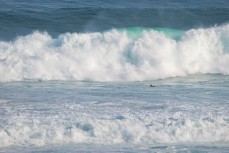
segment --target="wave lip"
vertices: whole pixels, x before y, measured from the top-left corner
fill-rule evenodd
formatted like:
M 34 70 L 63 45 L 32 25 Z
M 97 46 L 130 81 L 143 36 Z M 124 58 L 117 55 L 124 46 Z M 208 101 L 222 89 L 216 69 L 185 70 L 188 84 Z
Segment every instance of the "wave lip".
M 20 81 L 29 79 L 32 80 L 80 80 L 103 81 L 137 81 L 159 79 L 180 76 L 185 76 L 189 74 L 204 73 L 218 73 L 228 75 L 229 57 L 229 24 L 208 28 L 193 29 L 186 31 L 182 31 L 170 29 L 164 29 L 160 28 L 156 29 L 133 28 L 115 29 L 101 33 L 69 33 L 63 34 L 56 38 L 52 38 L 48 33 L 35 32 L 29 35 L 19 37 L 15 40 L 10 42 L 0 41 L 0 73 L 1 75 L 0 82 Z

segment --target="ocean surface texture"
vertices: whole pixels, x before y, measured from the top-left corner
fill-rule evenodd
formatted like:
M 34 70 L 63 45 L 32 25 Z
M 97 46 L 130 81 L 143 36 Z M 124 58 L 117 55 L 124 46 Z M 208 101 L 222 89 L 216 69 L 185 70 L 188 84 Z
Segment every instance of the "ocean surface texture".
M 169 153 L 173 152 L 186 153 L 228 153 L 229 147 L 229 0 L 195 0 L 191 1 L 179 0 L 40 0 L 0 0 L 0 153 L 26 153 L 35 152 L 57 153 L 73 153 L 77 152 L 88 153 L 105 153 L 109 152 L 130 153 L 147 153 L 156 152 Z

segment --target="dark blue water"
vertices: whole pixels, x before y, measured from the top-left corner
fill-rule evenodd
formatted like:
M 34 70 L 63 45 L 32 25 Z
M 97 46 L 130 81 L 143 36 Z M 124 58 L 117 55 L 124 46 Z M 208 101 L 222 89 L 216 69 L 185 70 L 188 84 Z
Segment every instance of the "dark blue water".
M 11 39 L 16 36 L 28 34 L 35 30 L 46 31 L 50 34 L 55 36 L 67 32 L 84 32 L 99 31 L 99 32 L 113 28 L 134 27 L 166 28 L 185 29 L 185 30 L 200 27 L 206 27 L 228 23 L 229 19 L 229 0 L 196 0 L 192 1 L 174 0 L 173 1 L 167 0 L 153 0 L 155 1 L 147 0 L 115 0 L 117 1 L 109 0 L 96 0 L 92 1 L 86 0 L 45 0 L 41 1 L 37 0 L 1 0 L 0 11 L 0 39 Z
M 208 152 L 227 153 L 229 142 L 229 55 L 229 0 L 107 0 L 0 0 L 0 152 L 45 152 L 49 153 L 56 152 L 124 152 L 128 153 L 151 152 L 188 152 L 203 153 Z

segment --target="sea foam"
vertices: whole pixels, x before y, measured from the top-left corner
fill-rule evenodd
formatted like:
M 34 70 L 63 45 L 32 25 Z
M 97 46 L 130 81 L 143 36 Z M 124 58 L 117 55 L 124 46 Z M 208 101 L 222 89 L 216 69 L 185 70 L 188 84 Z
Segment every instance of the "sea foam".
M 179 144 L 186 143 L 199 143 L 222 142 L 227 143 L 229 140 L 229 127 L 227 114 L 228 114 L 227 108 L 221 107 L 216 107 L 213 105 L 205 106 L 202 104 L 192 104 L 168 103 L 166 109 L 150 110 L 134 110 L 142 106 L 138 101 L 135 108 L 131 108 L 125 105 L 121 107 L 112 107 L 108 104 L 85 103 L 81 104 L 68 104 L 64 103 L 45 105 L 40 105 L 35 106 L 26 104 L 22 104 L 17 107 L 6 105 L 8 104 L 2 105 L 2 109 L 6 111 L 0 120 L 0 148 L 11 146 L 43 146 L 53 144 L 77 144 L 81 143 L 90 144 L 99 144 L 108 145 L 133 143 L 134 144 L 144 144 L 148 145 L 159 144 L 171 144 L 175 143 Z M 122 104 L 122 102 L 118 102 L 117 103 Z
M 229 24 L 225 25 L 208 28 L 193 29 L 182 32 L 174 30 L 152 29 L 144 29 L 133 35 L 127 27 L 125 30 L 115 29 L 106 32 L 84 33 L 66 33 L 54 38 L 45 32 L 40 32 L 36 31 L 29 35 L 17 37 L 14 41 L 0 41 L 0 82 L 4 82 L 28 80 L 80 80 L 103 81 L 136 81 L 160 79 L 179 76 L 185 76 L 189 74 L 203 73 L 219 73 L 229 75 Z

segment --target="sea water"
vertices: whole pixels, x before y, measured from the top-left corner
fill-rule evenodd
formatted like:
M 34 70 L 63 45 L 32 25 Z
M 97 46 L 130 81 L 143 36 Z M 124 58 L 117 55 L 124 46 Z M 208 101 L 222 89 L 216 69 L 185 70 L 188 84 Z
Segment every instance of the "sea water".
M 228 127 L 229 117 L 228 102 L 229 84 L 229 77 L 217 74 L 213 75 L 207 75 L 195 75 L 151 81 L 121 83 L 105 82 L 106 83 L 96 82 L 56 81 L 29 81 L 2 83 L 0 87 L 1 105 L 0 112 L 1 116 L 0 123 L 1 130 L 0 135 L 1 148 L 2 152 L 90 152 L 155 152 L 159 151 L 164 152 L 228 152 L 229 126 Z M 151 83 L 156 87 L 148 87 Z
M 30 1 L 2 0 L 0 7 L 0 152 L 161 152 L 211 152 L 226 153 L 229 149 L 229 21 L 229 2 L 223 0 L 219 1 L 210 1 L 202 0 L 190 2 L 177 1 L 118 1 L 104 1 L 100 0 L 90 1 L 55 0 L 51 1 Z

